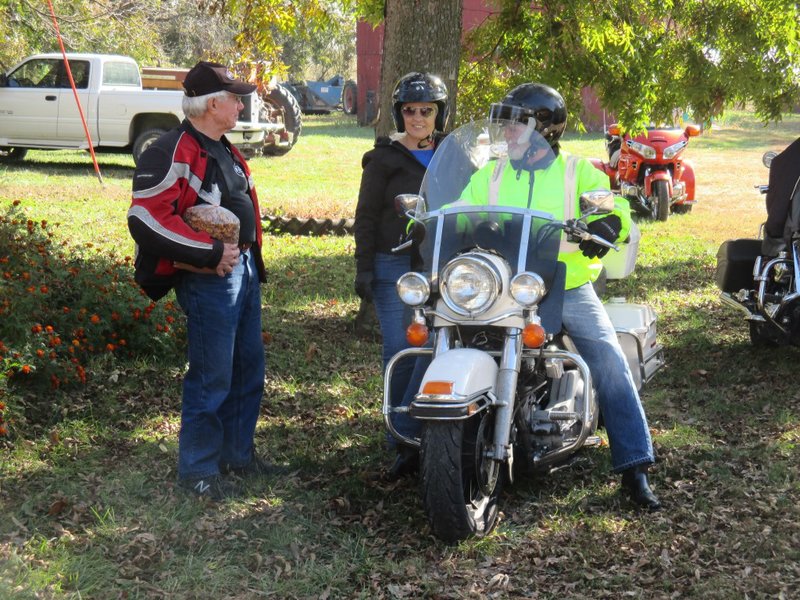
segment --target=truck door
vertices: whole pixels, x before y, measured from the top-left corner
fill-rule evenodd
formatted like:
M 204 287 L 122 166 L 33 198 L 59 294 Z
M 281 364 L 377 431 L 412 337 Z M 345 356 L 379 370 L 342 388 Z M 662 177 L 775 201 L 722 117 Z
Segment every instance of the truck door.
M 86 137 L 78 108 L 72 91 L 67 73 L 62 61 L 60 65 L 59 78 L 59 103 L 57 129 L 58 140 L 78 143 L 85 142 Z M 94 108 L 90 103 L 89 83 L 90 63 L 86 60 L 70 60 L 69 64 L 90 133 L 94 142 L 97 143 L 96 119 L 94 113 Z
M 56 59 L 34 59 L 24 63 L 8 76 L 7 87 L 0 88 L 0 137 L 7 138 L 12 142 L 16 140 L 41 140 L 54 139 L 56 135 L 60 92 L 58 88 L 60 61 Z

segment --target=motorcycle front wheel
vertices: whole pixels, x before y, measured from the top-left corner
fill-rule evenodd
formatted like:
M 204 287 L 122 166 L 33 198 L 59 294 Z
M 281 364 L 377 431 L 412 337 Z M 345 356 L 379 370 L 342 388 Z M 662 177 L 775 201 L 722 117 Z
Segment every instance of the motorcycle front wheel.
M 667 221 L 668 219 L 670 208 L 670 202 L 668 186 L 667 182 L 663 180 L 658 180 L 653 183 L 653 193 L 655 201 L 654 213 L 653 217 L 659 221 Z
M 483 411 L 469 419 L 457 421 L 429 422 L 424 426 L 421 442 L 421 467 L 423 503 L 431 528 L 437 537 L 448 543 L 454 543 L 469 537 L 482 537 L 489 533 L 496 524 L 498 515 L 498 502 L 502 487 L 501 463 L 490 459 L 487 455 L 493 439 L 494 423 L 493 413 Z

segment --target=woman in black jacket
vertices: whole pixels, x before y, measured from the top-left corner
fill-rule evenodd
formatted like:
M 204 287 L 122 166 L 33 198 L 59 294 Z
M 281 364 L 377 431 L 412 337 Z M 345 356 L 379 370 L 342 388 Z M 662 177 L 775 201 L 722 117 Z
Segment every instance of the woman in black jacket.
M 394 135 L 377 139 L 374 148 L 366 153 L 362 160 L 363 171 L 354 225 L 356 267 L 355 290 L 361 298 L 374 301 L 383 339 L 383 368 L 397 352 L 408 347 L 404 331 L 410 321 L 410 311 L 399 299 L 395 286 L 397 279 L 412 269 L 411 260 L 414 247 L 395 253 L 390 252 L 404 240 L 408 219 L 395 213 L 394 200 L 398 194 L 419 192 L 425 171 L 435 151 L 439 137 L 434 133 L 444 131 L 448 114 L 446 85 L 437 77 L 426 73 L 412 72 L 400 78 L 394 88 L 392 113 L 397 131 Z M 408 405 L 418 390 L 427 361 L 404 360 L 399 363 L 393 373 L 391 395 L 393 404 Z M 387 474 L 391 480 L 418 470 L 418 455 L 416 449 L 400 445 L 392 437 L 388 443 L 397 448 L 397 458 Z M 405 414 L 395 418 L 394 424 L 399 433 L 411 436 L 418 435 L 418 425 Z

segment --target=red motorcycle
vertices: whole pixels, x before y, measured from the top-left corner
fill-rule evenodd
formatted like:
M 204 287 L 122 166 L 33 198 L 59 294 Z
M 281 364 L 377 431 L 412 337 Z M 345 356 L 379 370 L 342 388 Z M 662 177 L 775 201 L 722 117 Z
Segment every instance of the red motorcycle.
M 632 208 L 638 212 L 659 221 L 666 221 L 670 213 L 689 213 L 695 201 L 695 181 L 693 169 L 689 161 L 681 158 L 690 138 L 701 134 L 701 129 L 694 125 L 689 125 L 684 128 L 648 128 L 645 132 L 633 137 L 628 134 L 621 135 L 619 125 L 611 124 L 606 135 L 606 149 L 610 158 L 607 163 L 599 159 L 591 159 L 594 166 L 608 175 L 613 189 L 628 199 Z

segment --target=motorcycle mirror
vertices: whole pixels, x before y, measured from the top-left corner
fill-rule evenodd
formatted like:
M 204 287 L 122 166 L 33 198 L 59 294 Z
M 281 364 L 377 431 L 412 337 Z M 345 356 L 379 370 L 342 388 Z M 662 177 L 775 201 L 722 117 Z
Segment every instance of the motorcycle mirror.
M 417 194 L 400 194 L 395 197 L 395 209 L 398 214 L 412 216 L 415 214 L 420 214 L 426 212 L 426 204 L 424 198 Z
M 770 168 L 772 160 L 776 157 L 778 153 L 774 151 L 768 151 L 763 154 L 762 158 L 762 162 L 765 167 Z
M 701 131 L 701 129 L 695 125 L 688 125 L 685 129 L 685 133 L 687 137 L 692 137 L 700 135 Z
M 615 206 L 613 192 L 606 190 L 592 190 L 582 193 L 579 200 L 581 213 L 583 215 L 589 214 L 608 213 L 614 210 Z
M 611 124 L 608 128 L 608 133 L 612 135 L 616 136 L 620 135 L 620 129 L 618 125 L 619 124 Z

